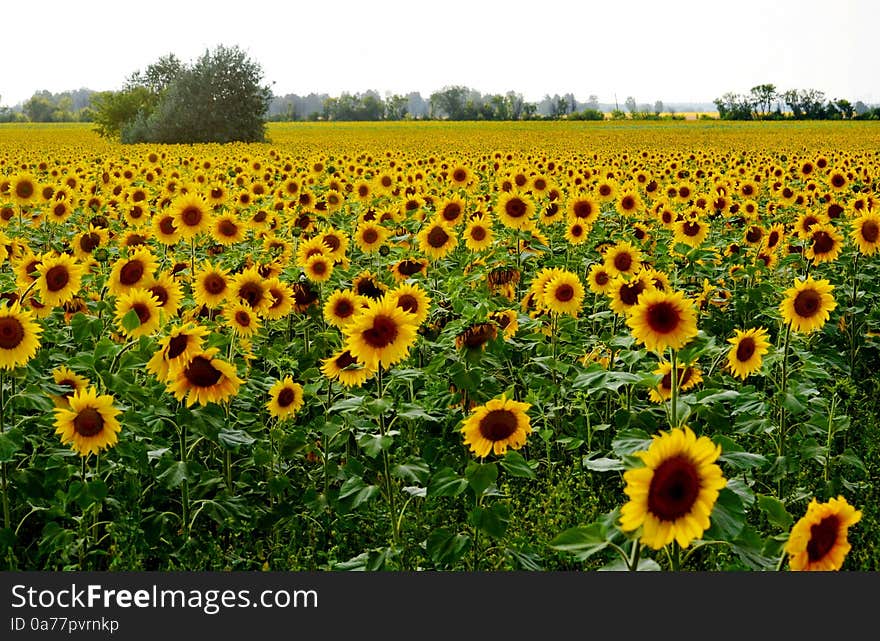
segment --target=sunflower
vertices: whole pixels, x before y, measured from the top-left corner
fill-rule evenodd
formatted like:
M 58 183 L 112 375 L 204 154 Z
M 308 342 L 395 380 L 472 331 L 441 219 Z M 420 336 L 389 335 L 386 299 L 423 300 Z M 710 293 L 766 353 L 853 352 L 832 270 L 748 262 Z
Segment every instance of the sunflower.
M 534 216 L 535 212 L 535 205 L 531 200 L 522 194 L 514 191 L 501 194 L 498 199 L 496 210 L 499 218 L 504 226 L 513 229 L 522 230 L 531 229 L 535 224 Z
M 220 403 L 237 394 L 242 381 L 237 375 L 234 365 L 214 357 L 219 350 L 215 347 L 195 352 L 187 364 L 171 368 L 166 384 L 167 390 L 181 401 L 186 400 L 187 408 L 197 402 L 204 407 L 209 403 Z
M 760 370 L 762 363 L 762 356 L 768 352 L 770 343 L 767 339 L 767 330 L 763 328 L 756 328 L 743 331 L 736 328 L 734 337 L 727 340 L 731 344 L 727 356 L 728 366 L 733 375 L 744 380 L 750 375 Z
M 851 229 L 850 236 L 858 247 L 860 253 L 869 256 L 873 255 L 880 247 L 880 214 L 873 212 L 866 212 L 851 221 Z
M 640 298 L 645 292 L 652 291 L 654 287 L 644 272 L 640 272 L 633 277 L 620 276 L 613 278 L 605 294 L 610 300 L 611 309 L 621 315 L 627 315 L 638 303 Z
M 99 227 L 90 224 L 88 230 L 74 236 L 71 242 L 71 247 L 76 258 L 81 261 L 86 261 L 92 258 L 93 252 L 100 247 L 107 246 L 109 235 L 106 229 Z
M 585 228 L 589 229 L 597 219 L 600 213 L 600 204 L 594 199 L 586 195 L 572 196 L 567 202 L 566 209 L 568 218 L 570 223 L 580 222 Z
M 469 220 L 464 230 L 463 234 L 465 241 L 465 245 L 470 251 L 480 252 L 492 246 L 494 238 L 494 233 L 491 226 L 491 222 L 482 216 L 478 216 Z
M 316 236 L 327 249 L 327 255 L 335 261 L 340 261 L 344 259 L 349 245 L 349 239 L 343 232 L 332 227 L 320 231 Z
M 607 294 L 613 283 L 613 277 L 603 263 L 594 263 L 590 268 L 587 278 L 587 284 L 590 290 L 597 294 Z
M 541 298 L 541 304 L 552 312 L 559 314 L 565 314 L 577 317 L 580 313 L 585 295 L 585 289 L 577 274 L 567 271 L 563 271 L 553 276 L 544 286 Z
M 846 172 L 840 169 L 833 169 L 828 172 L 828 181 L 827 179 L 828 186 L 832 191 L 838 193 L 844 191 L 847 187 L 849 183 Z
M 170 212 L 179 231 L 184 240 L 190 240 L 202 232 L 209 232 L 211 228 L 211 207 L 199 194 L 189 193 L 176 198 L 172 203 Z
M 653 373 L 661 377 L 658 385 L 650 390 L 649 395 L 651 401 L 655 403 L 661 403 L 671 398 L 672 382 L 672 367 L 669 361 L 661 361 Z M 678 363 L 677 370 L 677 384 L 680 391 L 687 391 L 693 388 L 703 381 L 702 372 L 697 363 Z
M 217 243 L 223 246 L 230 246 L 244 240 L 246 236 L 247 227 L 241 223 L 235 215 L 230 213 L 225 213 L 215 217 L 211 222 L 210 227 L 210 234 L 212 239 Z
M 175 246 L 183 236 L 172 214 L 165 212 L 153 216 L 151 224 L 153 235 L 160 244 L 167 246 Z
M 228 270 L 218 265 L 213 265 L 206 259 L 195 275 L 193 285 L 193 296 L 196 303 L 209 309 L 215 309 L 222 306 L 224 302 L 231 292 L 231 279 Z
M 246 303 L 240 300 L 226 302 L 227 303 L 223 310 L 223 316 L 226 320 L 228 325 L 236 335 L 247 338 L 253 336 L 259 332 L 261 321 L 252 308 Z
M 463 349 L 468 351 L 485 350 L 487 345 L 498 338 L 498 325 L 494 322 L 478 322 L 470 325 L 456 335 L 455 340 L 456 348 L 460 350 Z
M 806 280 L 796 279 L 794 286 L 784 292 L 784 297 L 780 305 L 780 312 L 785 323 L 790 323 L 792 329 L 796 332 L 808 334 L 822 328 L 837 304 L 831 293 L 834 288 L 827 279 L 815 280 L 810 275 Z
M 517 451 L 525 444 L 527 437 L 532 431 L 528 411 L 531 407 L 529 403 L 519 402 L 502 395 L 500 398 L 492 399 L 485 404 L 472 409 L 460 430 L 464 437 L 463 441 L 476 456 L 484 458 L 493 452 L 497 455 L 504 455 L 509 447 Z
M 159 264 L 148 248 L 143 247 L 134 251 L 127 257 L 118 258 L 112 267 L 108 280 L 108 289 L 111 294 L 119 295 L 135 288 L 142 288 L 153 279 L 153 274 Z
M 147 290 L 142 288 L 133 288 L 118 296 L 115 307 L 115 316 L 119 330 L 130 338 L 150 335 L 160 328 L 160 312 L 161 308 L 156 297 Z M 128 317 L 131 312 L 136 316 L 138 323 L 133 325 L 133 317 Z M 132 318 L 130 323 L 128 318 Z
M 785 226 L 781 223 L 776 223 L 769 228 L 764 238 L 764 242 L 763 247 L 765 251 L 774 252 L 780 247 L 785 237 Z
M 69 399 L 75 392 L 84 390 L 88 387 L 90 383 L 89 379 L 77 374 L 64 365 L 61 365 L 52 370 L 52 376 L 55 384 L 66 389 L 61 395 L 49 394 L 55 406 L 60 408 L 69 407 Z
M 492 312 L 489 315 L 489 320 L 495 323 L 503 332 L 505 339 L 510 339 L 514 337 L 519 327 L 517 311 L 511 309 Z
M 34 176 L 29 173 L 23 172 L 12 177 L 10 181 L 9 194 L 12 198 L 14 202 L 20 205 L 26 205 L 30 204 L 36 200 L 39 194 L 39 184 Z
M 43 330 L 41 326 L 32 320 L 32 312 L 21 309 L 20 304 L 16 302 L 9 306 L 0 306 L 0 368 L 10 370 L 18 366 L 25 365 L 35 354 L 40 345 L 39 338 Z
M 618 188 L 617 183 L 611 179 L 602 179 L 596 185 L 595 190 L 598 200 L 602 203 L 612 202 L 617 196 Z
M 70 205 L 67 201 L 58 201 L 50 204 L 47 213 L 47 219 L 50 223 L 57 224 L 63 223 L 72 215 L 73 211 Z
M 210 333 L 208 329 L 200 325 L 189 322 L 174 328 L 164 337 L 159 342 L 159 348 L 148 361 L 146 367 L 160 382 L 166 383 L 172 370 L 180 368 L 189 363 L 193 356 L 202 350 L 203 340 Z
M 378 300 L 368 302 L 367 307 L 360 310 L 355 318 L 342 329 L 346 339 L 345 347 L 360 361 L 373 369 L 383 366 L 387 368 L 404 359 L 407 355 L 417 336 L 417 326 L 411 314 L 398 307 L 392 299 L 386 296 Z
M 445 225 L 441 222 L 436 220 L 426 225 L 417 235 L 417 237 L 421 251 L 433 260 L 437 260 L 441 259 L 451 252 L 456 246 L 458 241 L 454 230 Z
M 633 189 L 626 189 L 620 191 L 615 201 L 616 210 L 623 216 L 630 217 L 634 216 L 645 207 L 637 191 Z
M 263 311 L 263 317 L 269 320 L 277 320 L 285 317 L 292 311 L 294 304 L 294 292 L 290 285 L 276 277 L 272 277 L 266 280 L 266 288 L 272 299 L 272 303 Z
M 272 298 L 267 289 L 265 281 L 256 268 L 250 266 L 232 277 L 229 287 L 229 296 L 246 302 L 258 315 L 262 315 L 264 311 L 272 305 Z
M 455 187 L 466 188 L 474 181 L 474 173 L 467 167 L 458 163 L 452 167 L 448 174 L 449 180 L 452 186 Z
M 62 444 L 71 444 L 71 448 L 82 456 L 90 454 L 98 454 L 103 450 L 114 446 L 118 441 L 118 434 L 122 428 L 116 417 L 122 412 L 114 405 L 114 398 L 110 395 L 99 395 L 93 386 L 73 393 L 68 400 L 69 407 L 58 407 L 54 408 L 56 433 L 60 436 Z
M 276 381 L 269 390 L 269 395 L 270 399 L 266 405 L 271 416 L 278 419 L 283 419 L 293 417 L 304 405 L 302 385 L 296 382 L 289 376 L 283 379 Z
M 848 528 L 860 521 L 862 513 L 851 507 L 843 496 L 839 496 L 821 504 L 814 497 L 810 502 L 805 515 L 793 526 L 784 550 L 789 556 L 789 565 L 792 571 L 839 571 L 851 547 L 848 541 Z
M 625 274 L 629 275 L 637 273 L 641 269 L 642 263 L 642 255 L 640 250 L 626 241 L 622 241 L 607 250 L 604 256 L 604 264 L 609 274 L 613 277 L 619 276 Z
M 358 295 L 350 290 L 335 290 L 327 299 L 323 306 L 323 315 L 326 321 L 332 325 L 340 329 L 353 319 L 361 308 L 366 306 L 367 300 L 365 297 Z
M 681 292 L 652 290 L 639 295 L 637 304 L 631 308 L 625 323 L 631 328 L 633 336 L 649 350 L 663 353 L 667 348 L 680 349 L 697 335 L 696 313 L 692 301 L 684 296 Z
M 321 255 L 314 255 L 308 258 L 302 269 L 306 277 L 311 281 L 315 283 L 320 283 L 328 281 L 331 277 L 334 269 L 333 261 L 329 256 Z
M 37 287 L 40 293 L 41 302 L 45 305 L 52 307 L 63 305 L 79 293 L 84 269 L 76 260 L 66 254 L 54 255 L 47 253 L 42 256 L 41 262 L 37 268 L 39 275 L 37 282 Z
M 624 492 L 630 499 L 621 509 L 620 526 L 623 531 L 630 532 L 641 529 L 640 541 L 656 551 L 675 540 L 682 548 L 686 548 L 710 526 L 710 516 L 720 491 L 727 483 L 720 468 L 715 462 L 721 454 L 721 448 L 705 436 L 697 437 L 688 426 L 654 435 L 648 450 L 635 453 L 643 462 L 645 466 L 628 470 L 623 474 L 626 485 Z
M 443 199 L 436 208 L 437 215 L 437 219 L 447 225 L 453 227 L 457 226 L 464 219 L 465 207 L 465 203 L 461 198 L 455 197 Z
M 816 225 L 826 224 L 831 221 L 824 212 L 816 212 L 808 211 L 800 214 L 794 224 L 795 235 L 804 240 L 808 240 L 810 236 L 812 228 Z
M 389 236 L 389 231 L 385 228 L 373 222 L 364 222 L 359 225 L 355 232 L 354 237 L 355 243 L 361 251 L 367 254 L 377 253 Z
M 146 289 L 157 299 L 160 308 L 168 318 L 176 316 L 183 296 L 180 283 L 174 278 L 170 271 L 167 270 L 160 273 L 159 277 L 151 279 L 147 284 Z
M 816 265 L 825 262 L 834 261 L 839 255 L 842 249 L 843 243 L 843 238 L 842 234 L 838 232 L 832 224 L 828 223 L 821 223 L 812 226 L 810 230 L 809 237 L 810 244 L 807 248 L 804 255 Z
M 347 349 L 343 349 L 328 358 L 322 360 L 321 372 L 330 380 L 337 380 L 346 387 L 359 387 L 375 373 L 376 369 L 365 366 Z
M 431 300 L 426 291 L 417 284 L 404 283 L 386 293 L 386 297 L 393 301 L 395 305 L 411 315 L 414 323 L 418 326 L 427 318 Z
M 709 224 L 697 218 L 693 217 L 689 217 L 678 221 L 674 224 L 674 241 L 677 243 L 682 243 L 693 248 L 699 247 L 705 239 L 709 230 Z

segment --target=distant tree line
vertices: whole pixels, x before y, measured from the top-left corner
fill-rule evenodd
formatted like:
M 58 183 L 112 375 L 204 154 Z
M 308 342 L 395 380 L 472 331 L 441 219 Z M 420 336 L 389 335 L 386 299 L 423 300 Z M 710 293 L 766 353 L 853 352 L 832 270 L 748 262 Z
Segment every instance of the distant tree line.
M 788 119 L 803 120 L 880 119 L 880 107 L 869 107 L 860 100 L 853 103 L 844 98 L 828 99 L 823 91 L 814 89 L 791 89 L 780 92 L 773 83 L 754 86 L 746 95 L 729 92 L 714 100 L 720 118 L 726 120 L 779 120 Z
M 91 122 L 95 113 L 91 107 L 91 99 L 95 92 L 85 88 L 76 90 L 53 93 L 46 90 L 37 91 L 17 109 L 6 107 L 0 107 L 0 122 Z

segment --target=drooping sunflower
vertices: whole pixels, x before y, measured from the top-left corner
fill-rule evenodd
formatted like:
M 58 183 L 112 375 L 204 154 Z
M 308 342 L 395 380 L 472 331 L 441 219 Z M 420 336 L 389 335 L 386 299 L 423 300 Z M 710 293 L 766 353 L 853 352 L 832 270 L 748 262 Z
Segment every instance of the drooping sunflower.
M 395 305 L 411 315 L 413 321 L 417 326 L 422 324 L 428 315 L 431 300 L 427 293 L 422 287 L 415 283 L 403 283 L 386 293 L 386 297 L 393 301 Z
M 85 390 L 90 384 L 89 379 L 74 372 L 64 365 L 60 365 L 52 370 L 53 383 L 66 389 L 62 394 L 48 394 L 53 401 L 55 407 L 62 408 L 69 407 L 69 399 L 75 392 Z
M 577 274 L 564 270 L 554 276 L 544 285 L 541 300 L 542 305 L 552 312 L 577 317 L 581 311 L 585 294 L 585 289 Z
M 117 297 L 115 308 L 115 316 L 119 331 L 131 338 L 150 335 L 159 329 L 161 321 L 160 314 L 161 307 L 156 297 L 144 288 L 133 288 Z M 129 312 L 133 312 L 137 316 L 138 324 L 130 327 L 127 318 Z
M 204 306 L 211 310 L 221 307 L 231 292 L 231 279 L 228 270 L 218 265 L 213 265 L 210 261 L 205 260 L 195 274 L 193 285 L 193 298 L 199 306 Z
M 660 361 L 653 373 L 661 377 L 659 383 L 649 391 L 649 399 L 655 403 L 662 403 L 671 397 L 672 383 L 672 367 L 670 361 Z M 677 383 L 679 390 L 684 392 L 693 388 L 703 381 L 702 371 L 696 362 L 690 363 L 678 363 L 677 370 Z
M 193 356 L 201 351 L 203 346 L 203 339 L 209 335 L 209 330 L 204 326 L 189 322 L 173 328 L 166 336 L 159 340 L 159 348 L 148 361 L 146 367 L 160 382 L 166 383 L 172 370 L 178 369 L 189 363 Z
M 40 325 L 32 320 L 32 312 L 21 309 L 18 301 L 9 306 L 0 306 L 0 368 L 10 370 L 16 367 L 25 365 L 36 353 L 40 346 L 39 339 L 43 329 Z
M 148 248 L 142 247 L 133 252 L 127 257 L 121 257 L 115 261 L 108 278 L 108 289 L 111 294 L 119 295 L 135 288 L 144 288 L 147 283 L 152 281 L 154 273 L 158 266 L 158 262 Z
M 500 220 L 504 226 L 512 229 L 523 230 L 533 229 L 535 222 L 535 206 L 531 199 L 524 195 L 515 191 L 500 193 L 495 210 Z
M 800 333 L 808 334 L 822 328 L 837 304 L 833 297 L 832 292 L 834 288 L 827 279 L 814 280 L 810 275 L 806 280 L 796 279 L 794 286 L 784 291 L 784 297 L 780 304 L 780 312 L 785 323 L 790 323 L 793 331 Z
M 637 456 L 642 459 L 645 466 L 628 470 L 623 474 L 626 485 L 624 492 L 630 499 L 621 509 L 620 526 L 623 531 L 630 532 L 641 529 L 640 541 L 656 551 L 675 540 L 684 549 L 710 527 L 710 516 L 720 491 L 728 484 L 717 461 L 722 449 L 705 436 L 697 437 L 687 425 L 654 436 L 648 450 L 637 452 Z
M 212 403 L 222 403 L 237 394 L 242 381 L 238 376 L 234 365 L 215 357 L 219 350 L 215 347 L 196 352 L 186 365 L 171 368 L 166 384 L 167 390 L 179 400 L 185 400 L 187 408 L 197 402 L 203 406 Z
M 240 299 L 228 301 L 223 310 L 223 316 L 226 320 L 227 327 L 228 325 L 236 335 L 247 338 L 251 337 L 258 333 L 261 325 L 260 319 L 251 307 Z
M 330 380 L 336 380 L 346 387 L 359 387 L 375 374 L 376 370 L 365 365 L 361 362 L 347 349 L 342 349 L 328 358 L 322 360 L 321 372 Z
M 804 255 L 813 262 L 813 266 L 821 263 L 834 261 L 839 255 L 842 249 L 843 243 L 843 236 L 831 223 L 821 223 L 811 226 L 808 240 L 810 244 L 806 249 Z
M 386 296 L 378 300 L 371 300 L 365 308 L 361 309 L 355 318 L 342 329 L 346 339 L 345 348 L 361 362 L 374 369 L 382 366 L 387 368 L 404 359 L 417 338 L 417 326 L 411 314 L 396 305 L 395 301 Z
M 191 240 L 200 233 L 209 232 L 211 228 L 212 208 L 201 196 L 195 193 L 187 193 L 176 198 L 171 205 L 170 212 L 181 235 L 184 240 Z
M 451 252 L 456 246 L 458 242 L 455 230 L 451 228 L 439 221 L 433 220 L 424 226 L 421 231 L 417 234 L 417 238 L 421 251 L 432 260 L 437 260 L 441 259 Z
M 754 328 L 743 331 L 736 328 L 734 337 L 727 340 L 731 344 L 727 356 L 728 367 L 733 375 L 744 380 L 750 375 L 760 370 L 762 363 L 762 358 L 769 350 L 770 343 L 767 337 L 767 330 L 763 328 Z
M 498 324 L 492 321 L 472 323 L 456 335 L 455 340 L 456 348 L 460 350 L 465 350 L 471 353 L 475 353 L 486 349 L 487 345 L 498 338 Z
M 494 233 L 491 226 L 491 222 L 483 216 L 478 216 L 469 220 L 464 230 L 463 234 L 465 241 L 465 245 L 470 251 L 480 252 L 492 246 L 494 239 Z
M 271 416 L 279 420 L 292 417 L 304 406 L 303 389 L 302 385 L 294 381 L 291 376 L 288 376 L 275 382 L 269 390 L 269 395 L 270 399 L 267 403 L 266 406 Z
M 864 255 L 871 256 L 880 249 L 880 213 L 867 211 L 865 213 L 851 221 L 851 229 L 850 236 L 858 247 L 860 253 Z
M 114 405 L 115 400 L 112 395 L 99 395 L 93 386 L 73 393 L 68 400 L 68 407 L 58 407 L 54 408 L 56 433 L 60 436 L 62 444 L 70 444 L 72 449 L 82 456 L 90 454 L 99 454 L 101 451 L 116 445 L 121 427 L 117 417 L 122 411 Z
M 473 408 L 470 415 L 464 422 L 461 428 L 464 437 L 463 441 L 477 457 L 484 458 L 493 452 L 497 455 L 504 455 L 508 448 L 518 450 L 525 444 L 528 436 L 532 431 L 528 411 L 531 407 L 530 403 L 518 402 L 503 395 L 499 398 L 493 399 L 483 405 Z
M 813 497 L 804 516 L 793 526 L 784 550 L 789 556 L 789 566 L 792 571 L 836 571 L 840 569 L 851 548 L 848 538 L 848 529 L 860 521 L 862 513 L 849 504 L 842 495 L 821 504 Z
M 649 350 L 663 353 L 667 348 L 680 349 L 697 335 L 696 313 L 692 301 L 681 292 L 652 290 L 639 296 L 637 304 L 631 308 L 625 323 L 631 328 L 633 336 Z
M 42 303 L 51 307 L 62 305 L 74 298 L 79 292 L 84 269 L 75 259 L 65 254 L 59 254 L 53 255 L 53 251 L 42 255 L 41 261 L 37 268 L 39 274 L 37 285 Z

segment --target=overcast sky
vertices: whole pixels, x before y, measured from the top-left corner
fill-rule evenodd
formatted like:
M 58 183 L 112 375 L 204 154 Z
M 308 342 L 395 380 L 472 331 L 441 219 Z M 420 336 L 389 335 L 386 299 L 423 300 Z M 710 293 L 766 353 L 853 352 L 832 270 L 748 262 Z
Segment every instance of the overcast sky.
M 498 0 L 439 0 L 428 3 L 392 0 L 320 0 L 280 2 L 152 0 L 141 3 L 56 0 L 32 2 L 0 2 L 0 40 L 4 54 L 0 63 L 0 104 L 11 106 L 25 100 L 38 90 L 118 89 L 129 74 L 172 52 L 187 63 L 218 44 L 240 47 L 262 66 L 265 80 L 277 95 L 377 91 L 381 94 L 420 91 L 424 97 L 446 85 L 465 85 L 485 93 L 520 92 L 529 101 L 538 101 L 546 94 L 572 92 L 579 101 L 595 93 L 601 102 L 623 102 L 628 95 L 641 102 L 710 102 L 727 91 L 746 92 L 754 85 L 769 82 L 781 89 L 816 88 L 829 97 L 880 103 L 880 2 L 873 0 L 730 0 L 722 3 L 693 0 L 612 0 L 572 2 Z

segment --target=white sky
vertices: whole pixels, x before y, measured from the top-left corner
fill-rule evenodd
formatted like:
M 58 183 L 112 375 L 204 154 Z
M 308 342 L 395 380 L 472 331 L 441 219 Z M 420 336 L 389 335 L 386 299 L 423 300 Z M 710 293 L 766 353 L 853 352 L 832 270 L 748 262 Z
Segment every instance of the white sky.
M 0 3 L 0 39 L 4 53 L 0 65 L 0 104 L 10 106 L 25 100 L 38 90 L 118 89 L 129 74 L 172 52 L 187 63 L 218 44 L 240 47 L 263 68 L 265 80 L 277 95 L 374 91 L 401 93 L 418 90 L 424 98 L 446 85 L 465 85 L 484 93 L 520 92 L 529 101 L 538 101 L 546 94 L 571 92 L 581 102 L 594 93 L 602 103 L 633 96 L 637 102 L 710 102 L 727 91 L 747 92 L 752 86 L 770 81 L 779 89 L 816 88 L 830 97 L 880 103 L 880 3 L 875 0 L 733 0 L 718 2 L 691 0 L 613 0 L 570 2 L 507 0 L 435 0 L 425 4 L 414 0 L 317 0 L 272 3 L 241 0 L 116 2 L 48 0 L 33 3 L 4 0 Z

